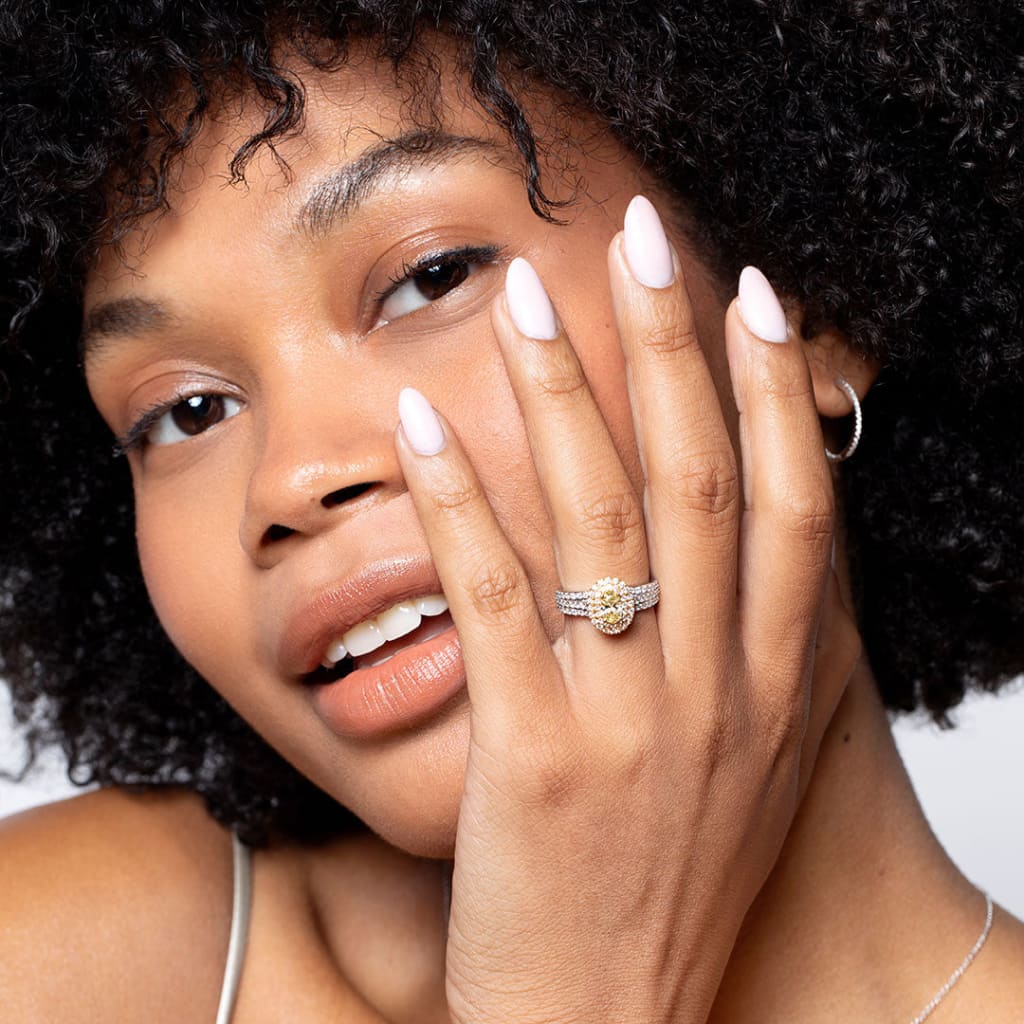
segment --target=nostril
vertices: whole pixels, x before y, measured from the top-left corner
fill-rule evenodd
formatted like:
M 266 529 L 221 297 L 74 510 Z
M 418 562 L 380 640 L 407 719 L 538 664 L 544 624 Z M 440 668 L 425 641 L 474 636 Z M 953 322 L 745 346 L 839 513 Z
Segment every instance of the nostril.
M 327 520 L 321 520 L 322 513 L 315 512 L 316 506 L 305 506 L 296 510 L 294 521 L 296 525 L 291 527 L 278 523 L 273 523 L 265 529 L 260 539 L 260 547 L 266 547 L 285 539 L 296 533 L 314 533 L 322 526 L 327 525 Z M 320 499 L 320 505 L 329 510 L 355 499 L 378 485 L 379 481 L 369 481 L 348 486 L 329 492 Z
M 266 531 L 264 535 L 264 543 L 269 543 L 283 539 L 296 531 L 287 527 L 273 523 Z
M 321 501 L 324 507 L 329 508 L 335 507 L 353 499 L 375 486 L 375 482 L 364 482 L 362 483 L 348 486 L 332 492 L 324 496 Z

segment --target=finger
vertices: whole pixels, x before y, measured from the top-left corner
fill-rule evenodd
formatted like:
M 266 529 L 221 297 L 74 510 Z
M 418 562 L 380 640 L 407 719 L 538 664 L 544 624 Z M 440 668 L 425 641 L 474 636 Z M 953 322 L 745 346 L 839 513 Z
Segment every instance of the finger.
M 815 641 L 814 660 L 808 717 L 801 751 L 799 785 L 799 793 L 801 798 L 810 780 L 824 735 L 847 688 L 851 675 L 862 654 L 862 641 L 854 621 L 842 599 L 837 574 L 832 570 L 826 583 L 824 600 Z
M 754 679 L 796 679 L 812 640 L 829 568 L 834 522 L 834 494 L 815 402 L 811 377 L 802 344 L 790 334 L 784 313 L 765 277 L 751 267 L 741 274 L 740 295 L 727 312 L 726 341 L 740 421 L 745 507 L 740 556 L 739 609 L 748 663 L 755 668 Z
M 492 321 L 510 380 L 520 407 L 540 485 L 552 521 L 554 553 L 562 590 L 584 591 L 602 577 L 617 577 L 632 587 L 649 581 L 649 568 L 641 502 L 626 471 L 570 341 L 562 329 L 538 275 L 527 261 L 519 258 L 509 265 L 505 292 L 492 307 Z M 636 668 L 637 650 L 646 647 L 661 660 L 655 616 L 640 610 L 625 634 L 605 636 L 586 617 L 569 617 L 566 630 L 572 655 L 574 685 L 602 694 L 608 688 L 623 691 L 622 672 Z
M 610 279 L 619 332 L 626 361 L 628 384 L 638 445 L 645 469 L 648 543 L 653 576 L 663 581 L 659 615 L 667 662 L 686 659 L 699 641 L 702 651 L 717 648 L 735 632 L 737 552 L 740 499 L 737 464 L 713 378 L 697 332 L 687 289 L 654 207 L 644 197 L 636 197 L 627 211 L 624 232 L 614 239 L 609 250 Z
M 476 475 L 453 431 L 417 390 L 405 388 L 399 398 L 400 425 L 396 430 L 396 449 L 408 487 L 427 538 L 460 641 L 473 715 L 506 730 L 526 727 L 540 715 L 549 721 L 564 700 L 564 687 L 552 683 L 560 675 L 536 606 L 526 572 L 498 523 Z

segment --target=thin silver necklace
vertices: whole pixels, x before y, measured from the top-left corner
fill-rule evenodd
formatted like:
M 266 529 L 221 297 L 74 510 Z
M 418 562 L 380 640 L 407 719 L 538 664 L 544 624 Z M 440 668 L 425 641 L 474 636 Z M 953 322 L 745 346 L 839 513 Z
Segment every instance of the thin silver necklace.
M 964 959 L 919 1015 L 912 1020 L 910 1024 L 920 1024 L 928 1018 L 942 1001 L 953 987 L 957 983 L 979 953 L 989 935 L 993 921 L 993 905 L 991 897 L 986 893 L 986 920 L 982 931 L 972 948 Z
M 922 1024 L 935 1010 L 966 971 L 978 954 L 988 938 L 993 922 L 993 904 L 990 895 L 986 893 L 986 920 L 981 933 L 971 949 L 963 960 L 918 1016 L 913 1019 L 909 1024 Z M 451 903 L 451 871 L 442 866 L 442 902 L 446 926 L 450 915 Z

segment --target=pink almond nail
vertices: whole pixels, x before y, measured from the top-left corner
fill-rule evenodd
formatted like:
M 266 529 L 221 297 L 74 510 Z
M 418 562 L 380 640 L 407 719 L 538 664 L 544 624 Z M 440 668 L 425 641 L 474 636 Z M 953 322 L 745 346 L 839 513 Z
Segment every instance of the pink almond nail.
M 785 313 L 769 281 L 761 271 L 752 266 L 747 266 L 741 271 L 738 288 L 739 312 L 742 319 L 751 332 L 764 341 L 775 343 L 784 343 L 788 337 L 788 325 Z
M 407 386 L 401 390 L 399 397 L 399 414 L 402 427 L 410 446 L 420 455 L 436 455 L 445 447 L 446 441 L 444 433 L 436 413 L 427 399 L 417 390 Z

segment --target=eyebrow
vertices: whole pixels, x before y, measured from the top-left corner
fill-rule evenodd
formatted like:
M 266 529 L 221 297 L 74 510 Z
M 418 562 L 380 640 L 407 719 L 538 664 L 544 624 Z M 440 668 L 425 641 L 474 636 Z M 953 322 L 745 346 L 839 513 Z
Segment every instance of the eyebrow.
M 312 185 L 293 222 L 293 233 L 315 240 L 323 238 L 354 213 L 373 193 L 382 189 L 387 180 L 419 168 L 435 166 L 463 155 L 486 153 L 498 164 L 511 167 L 510 154 L 495 142 L 476 137 L 455 135 L 443 131 L 418 129 L 378 141 L 349 163 L 333 171 Z M 96 354 L 107 342 L 115 338 L 157 333 L 180 322 L 169 310 L 157 300 L 127 297 L 96 304 L 84 321 L 78 344 L 80 358 Z
M 95 354 L 108 338 L 158 332 L 174 324 L 178 320 L 163 305 L 153 300 L 134 297 L 127 297 L 100 303 L 90 311 L 83 325 L 79 338 L 78 346 L 80 358 Z
M 455 135 L 438 130 L 414 130 L 393 138 L 384 139 L 369 148 L 353 161 L 333 172 L 313 186 L 295 221 L 296 230 L 320 239 L 333 229 L 337 221 L 350 217 L 359 205 L 373 192 L 380 189 L 386 178 L 406 173 L 418 167 L 428 167 L 469 154 L 487 153 L 505 164 L 509 164 L 509 155 L 494 142 L 475 137 Z

